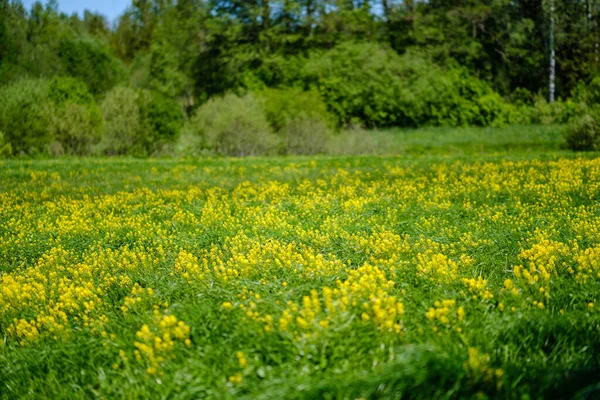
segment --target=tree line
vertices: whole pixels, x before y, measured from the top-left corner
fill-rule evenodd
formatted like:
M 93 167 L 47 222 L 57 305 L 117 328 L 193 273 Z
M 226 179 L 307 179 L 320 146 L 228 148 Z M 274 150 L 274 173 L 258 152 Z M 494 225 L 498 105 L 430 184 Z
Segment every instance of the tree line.
M 298 127 L 286 126 L 295 123 L 313 131 L 315 121 L 329 130 L 342 126 L 490 125 L 514 122 L 565 122 L 578 113 L 578 99 L 594 97 L 587 94 L 600 64 L 599 0 L 134 0 L 112 25 L 104 16 L 87 11 L 82 16 L 60 13 L 55 0 L 26 9 L 20 1 L 0 0 L 0 96 L 0 150 L 13 154 L 44 152 L 56 141 L 66 153 L 134 153 L 147 154 L 185 134 L 201 146 L 207 146 L 209 136 L 227 135 L 205 132 L 211 124 L 198 118 L 218 101 L 229 103 L 216 108 L 226 110 L 246 104 L 262 115 L 272 133 L 280 138 L 279 148 Z M 302 109 L 287 118 L 286 124 L 274 123 L 269 105 L 274 97 L 291 105 L 299 92 L 306 93 Z M 26 139 L 28 125 L 17 126 L 23 108 L 45 121 L 38 138 Z M 107 130 L 131 126 L 126 136 L 132 145 L 106 144 L 119 138 Z M 129 106 L 131 119 L 117 113 Z M 56 99 L 57 87 L 64 91 L 61 100 Z M 329 116 L 318 111 L 324 105 Z M 79 125 L 73 129 L 64 119 Z M 58 140 L 61 135 L 77 137 Z

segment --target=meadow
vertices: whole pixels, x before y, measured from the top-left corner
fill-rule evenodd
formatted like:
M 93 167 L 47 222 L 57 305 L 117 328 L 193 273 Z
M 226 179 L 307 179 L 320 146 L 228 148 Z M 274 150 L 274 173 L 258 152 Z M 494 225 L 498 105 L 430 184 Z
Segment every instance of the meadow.
M 377 132 L 359 140 L 349 133 L 336 155 L 308 157 L 165 159 L 95 158 L 40 160 L 0 160 L 0 398 L 236 398 L 270 399 L 295 398 L 595 398 L 600 390 L 600 154 L 562 151 L 560 126 L 458 130 L 445 129 Z M 355 156 L 361 149 L 373 155 Z

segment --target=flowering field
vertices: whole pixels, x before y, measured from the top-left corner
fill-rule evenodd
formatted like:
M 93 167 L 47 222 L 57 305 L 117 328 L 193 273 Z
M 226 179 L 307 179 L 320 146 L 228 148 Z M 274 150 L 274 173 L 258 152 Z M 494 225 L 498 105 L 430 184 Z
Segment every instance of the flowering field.
M 219 160 L 197 162 L 110 160 L 7 161 L 0 164 L 0 397 L 69 398 L 85 397 L 258 398 L 519 397 L 523 395 L 565 397 L 599 390 L 600 362 L 600 159 L 548 156 L 505 159 L 492 155 L 465 159 L 446 157 L 392 157 Z

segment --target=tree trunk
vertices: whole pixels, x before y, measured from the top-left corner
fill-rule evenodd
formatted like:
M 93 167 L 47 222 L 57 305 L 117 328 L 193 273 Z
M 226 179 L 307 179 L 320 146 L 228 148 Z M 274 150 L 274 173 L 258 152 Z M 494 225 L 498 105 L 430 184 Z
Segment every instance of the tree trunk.
M 597 5 L 599 4 L 595 4 L 595 8 L 594 29 L 594 50 L 596 54 L 596 68 L 598 68 L 598 61 L 600 54 L 600 38 L 598 30 L 598 18 L 600 18 L 600 6 Z
M 262 0 L 262 24 L 265 29 L 269 28 L 270 24 L 271 9 L 269 0 Z
M 382 0 L 382 4 L 385 18 L 387 19 L 385 20 L 389 20 L 389 18 L 390 10 L 388 0 Z
M 313 24 L 314 20 L 313 19 L 313 15 L 315 11 L 315 9 L 313 0 L 307 0 L 306 3 L 306 29 L 308 33 L 312 33 Z
M 549 82 L 549 103 L 553 103 L 555 99 L 555 76 L 556 70 L 555 47 L 555 30 L 554 7 L 554 0 L 551 0 L 550 7 L 550 20 L 551 24 L 550 29 L 550 59 Z

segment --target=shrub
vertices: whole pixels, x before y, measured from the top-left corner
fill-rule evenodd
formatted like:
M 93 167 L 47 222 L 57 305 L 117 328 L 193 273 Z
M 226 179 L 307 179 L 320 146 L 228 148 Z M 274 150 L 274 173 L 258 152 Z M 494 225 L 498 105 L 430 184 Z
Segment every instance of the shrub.
M 317 88 L 331 111 L 337 115 L 342 123 L 347 124 L 355 117 L 370 125 L 379 125 L 399 123 L 405 123 L 403 116 L 395 112 L 397 99 L 401 89 L 397 78 L 401 72 L 398 67 L 399 57 L 391 50 L 376 45 L 366 44 L 354 44 L 346 43 L 326 52 L 314 52 L 310 55 L 304 70 L 304 78 L 306 83 Z
M 166 97 L 156 92 L 144 91 L 139 98 L 140 116 L 144 130 L 150 134 L 142 136 L 146 139 L 144 146 L 147 154 L 152 154 L 158 152 L 167 144 L 174 143 L 178 135 L 183 124 L 183 111 L 181 106 L 174 100 Z
M 213 153 L 209 150 L 204 147 L 204 141 L 202 136 L 193 133 L 189 131 L 189 123 L 183 130 L 176 143 L 174 147 L 174 153 L 180 157 L 196 158 L 198 157 L 209 156 Z
M 238 156 L 249 156 L 273 153 L 278 149 L 279 139 L 272 133 L 262 105 L 251 93 L 241 97 L 234 94 L 226 94 L 225 96 L 212 98 L 198 109 L 185 128 L 186 135 L 192 135 L 201 138 L 200 143 L 201 148 L 221 155 Z
M 182 110 L 178 103 L 153 92 L 125 87 L 116 87 L 107 94 L 101 104 L 101 110 L 104 121 L 104 127 L 101 141 L 97 149 L 99 153 L 110 155 L 126 155 L 144 156 L 159 153 L 166 144 L 174 143 L 181 128 L 183 121 Z
M 583 82 L 579 84 L 575 92 L 575 97 L 578 101 L 587 105 L 593 105 L 600 104 L 600 77 L 595 77 L 587 84 L 583 83 Z
M 57 105 L 63 105 L 70 102 L 76 104 L 88 105 L 94 103 L 94 98 L 90 93 L 85 83 L 78 79 L 70 77 L 56 77 L 51 80 L 48 89 L 48 99 Z
M 100 131 L 102 123 L 101 113 L 96 105 L 88 106 L 69 102 L 59 106 L 52 107 L 49 113 L 49 123 L 48 128 L 54 140 L 50 153 L 53 155 L 60 155 L 64 154 L 75 155 L 88 155 L 92 153 L 92 146 L 98 142 L 100 138 Z
M 47 81 L 42 79 L 18 81 L 0 89 L 0 130 L 5 133 L 4 141 L 10 145 L 12 155 L 34 155 L 48 153 L 49 148 L 52 155 L 67 154 L 85 155 L 90 153 L 91 147 L 99 138 L 99 130 L 102 123 L 101 114 L 85 84 L 77 79 L 60 77 Z
M 564 101 L 560 99 L 552 103 L 548 103 L 546 99 L 541 95 L 537 95 L 532 108 L 530 111 L 530 123 L 542 124 L 546 125 L 553 124 L 563 124 L 568 122 L 580 112 L 577 103 L 569 99 Z
M 330 110 L 346 125 L 357 119 L 369 126 L 407 126 L 440 125 L 460 126 L 469 125 L 492 125 L 508 122 L 510 109 L 501 97 L 486 83 L 470 75 L 463 69 L 444 70 L 416 54 L 408 53 L 401 56 L 390 48 L 372 43 L 344 43 L 329 51 L 312 53 L 304 69 L 304 83 L 318 89 Z
M 48 126 L 48 109 L 50 105 L 48 94 L 49 83 L 45 80 L 39 79 L 22 79 L 6 86 L 0 87 L 0 131 L 4 132 L 4 141 L 10 145 L 12 155 L 18 155 L 22 154 L 33 155 L 46 152 L 48 145 L 52 138 Z
M 494 92 L 486 82 L 475 78 L 464 69 L 456 69 L 448 71 L 451 83 L 446 89 L 445 93 L 441 93 L 437 101 L 442 102 L 460 105 L 453 110 L 454 114 L 451 113 L 438 121 L 437 125 L 444 125 L 465 126 L 469 125 L 484 126 L 496 126 L 509 122 L 511 111 L 511 107 L 498 93 Z M 445 119 L 449 119 L 452 122 L 456 121 L 456 123 L 445 124 Z
M 139 104 L 140 91 L 132 88 L 124 87 L 117 87 L 107 93 L 100 106 L 104 122 L 101 141 L 97 149 L 100 153 L 108 155 L 113 155 L 136 154 L 143 153 L 143 149 L 141 145 L 144 141 L 141 137 L 144 133 L 140 119 Z
M 600 127 L 596 118 L 595 118 L 589 114 L 586 114 L 575 119 L 570 125 L 567 131 L 566 138 L 567 148 L 578 151 L 585 151 L 600 150 Z
M 525 88 L 517 87 L 510 95 L 510 100 L 512 104 L 518 107 L 525 107 L 532 106 L 535 101 L 535 96 L 532 92 Z
M 336 126 L 336 117 L 328 111 L 327 106 L 316 90 L 306 91 L 298 88 L 276 89 L 269 88 L 261 91 L 256 94 L 264 107 L 265 115 L 272 129 L 282 140 L 284 147 L 284 152 L 288 154 L 315 154 L 323 152 L 332 129 Z
M 273 130 L 277 132 L 284 128 L 289 121 L 301 117 L 320 121 L 325 125 L 332 128 L 336 125 L 336 117 L 328 111 L 327 106 L 320 94 L 315 90 L 305 91 L 298 88 L 277 89 L 269 88 L 256 93 L 256 97 L 262 101 L 266 117 Z
M 7 157 L 11 155 L 12 153 L 12 147 L 11 145 L 7 140 L 4 133 L 0 131 L 0 157 Z
M 53 140 L 50 147 L 50 154 L 55 155 L 67 154 L 74 155 L 87 155 L 91 153 L 92 147 L 100 138 L 100 131 L 102 123 L 101 113 L 87 87 L 82 81 L 69 77 L 53 78 L 49 85 L 48 94 L 50 105 L 47 109 L 48 129 Z

